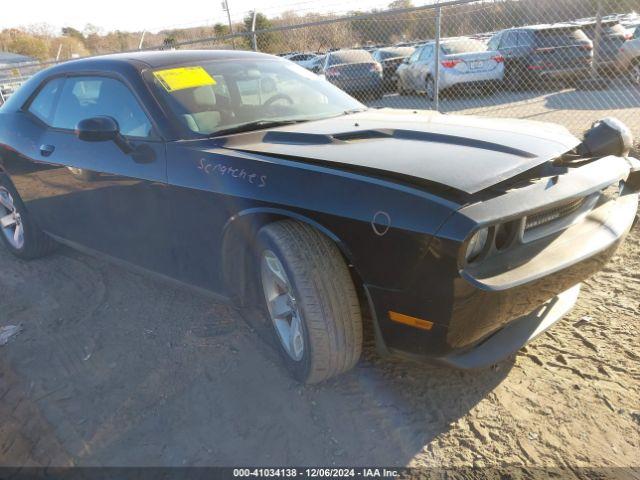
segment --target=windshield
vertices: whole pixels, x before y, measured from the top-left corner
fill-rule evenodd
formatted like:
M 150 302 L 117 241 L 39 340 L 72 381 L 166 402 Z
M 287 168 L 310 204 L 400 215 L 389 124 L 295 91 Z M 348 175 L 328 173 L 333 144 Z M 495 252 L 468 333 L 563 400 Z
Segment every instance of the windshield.
M 222 60 L 202 62 L 197 65 L 174 66 L 145 73 L 145 77 L 161 102 L 194 137 L 209 136 L 248 124 L 255 124 L 256 129 L 275 122 L 286 122 L 316 120 L 367 108 L 350 96 L 320 77 L 290 62 L 277 59 L 266 58 L 252 61 Z
M 579 29 L 564 29 L 556 28 L 558 29 L 542 30 L 536 32 L 537 45 L 541 47 L 552 47 L 571 46 L 589 42 L 589 40 L 585 33 Z
M 371 53 L 367 51 L 363 50 L 341 50 L 330 53 L 329 64 L 332 65 L 345 64 L 356 63 L 361 63 L 374 62 L 374 60 Z
M 402 57 L 406 57 L 410 56 L 413 52 L 415 48 L 409 47 L 399 47 L 401 48 L 389 49 L 382 49 L 377 51 L 376 54 L 377 59 L 382 60 L 393 58 Z
M 450 55 L 466 53 L 470 53 L 481 52 L 487 51 L 487 45 L 483 42 L 477 40 L 469 39 L 462 40 L 458 40 L 454 42 L 450 42 L 442 44 L 442 49 L 445 54 Z
M 602 23 L 602 34 L 609 36 L 617 36 L 624 37 L 627 35 L 627 31 L 621 24 L 617 23 Z M 595 39 L 597 27 L 596 23 L 591 23 L 583 26 L 581 28 L 587 36 L 591 39 Z

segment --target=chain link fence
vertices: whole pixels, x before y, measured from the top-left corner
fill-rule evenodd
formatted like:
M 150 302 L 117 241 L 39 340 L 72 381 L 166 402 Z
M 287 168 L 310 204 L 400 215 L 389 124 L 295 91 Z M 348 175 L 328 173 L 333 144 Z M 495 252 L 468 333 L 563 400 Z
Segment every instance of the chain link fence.
M 270 21 L 268 26 L 258 12 L 233 28 L 237 32 L 217 36 L 212 29 L 202 28 L 156 34 L 141 38 L 138 47 L 145 49 L 247 49 L 285 56 L 374 107 L 433 109 L 449 113 L 472 114 L 556 122 L 579 134 L 600 118 L 613 115 L 625 122 L 640 137 L 640 13 L 640 0 L 457 0 L 422 6 L 341 16 L 310 14 L 303 17 L 289 14 Z M 0 68 L 0 103 L 16 89 L 23 80 L 48 63 Z

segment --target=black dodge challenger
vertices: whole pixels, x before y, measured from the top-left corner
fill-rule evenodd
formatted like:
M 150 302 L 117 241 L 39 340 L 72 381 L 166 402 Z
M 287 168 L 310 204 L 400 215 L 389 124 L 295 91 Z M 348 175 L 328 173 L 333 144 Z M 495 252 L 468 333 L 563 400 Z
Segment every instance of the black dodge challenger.
M 97 253 L 217 294 L 245 306 L 260 305 L 269 319 L 286 363 L 299 381 L 317 382 L 350 369 L 361 354 L 364 310 L 370 314 L 379 349 L 465 368 L 488 366 L 508 356 L 562 317 L 575 303 L 581 281 L 600 269 L 615 251 L 635 221 L 640 185 L 640 162 L 629 156 L 630 132 L 613 118 L 597 122 L 580 141 L 559 125 L 412 111 L 369 109 L 316 75 L 280 58 L 251 52 L 176 51 L 111 55 L 68 62 L 40 72 L 19 89 L 0 110 L 0 237 L 11 252 L 25 260 L 43 256 L 60 243 Z

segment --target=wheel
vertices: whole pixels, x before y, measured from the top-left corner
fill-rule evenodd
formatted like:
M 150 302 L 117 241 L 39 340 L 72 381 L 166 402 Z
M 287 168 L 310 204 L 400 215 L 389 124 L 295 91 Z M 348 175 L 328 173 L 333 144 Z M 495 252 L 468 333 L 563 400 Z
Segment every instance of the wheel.
M 298 381 L 311 384 L 319 382 L 349 370 L 358 362 L 362 347 L 362 318 L 356 290 L 346 264 L 337 247 L 331 240 L 308 225 L 292 220 L 284 220 L 264 226 L 258 233 L 257 263 L 261 281 L 266 314 L 270 318 L 280 351 L 287 367 Z
M 640 86 L 640 58 L 633 61 L 629 69 L 628 77 L 632 84 L 637 85 L 635 86 Z
M 436 90 L 435 81 L 432 76 L 428 76 L 426 79 L 425 84 L 425 91 L 428 99 L 432 101 L 435 99 L 435 94 Z
M 57 245 L 54 241 L 38 228 L 27 211 L 16 190 L 6 176 L 0 174 L 0 238 L 10 252 L 21 259 L 32 259 L 42 257 L 54 251 Z
M 509 65 L 504 74 L 504 81 L 506 88 L 512 91 L 521 91 L 527 88 L 531 88 L 532 84 L 530 79 L 534 77 L 527 78 L 521 66 L 517 64 L 513 65 Z
M 405 96 L 409 94 L 409 92 L 404 86 L 404 82 L 399 76 L 396 81 L 396 90 L 399 96 Z

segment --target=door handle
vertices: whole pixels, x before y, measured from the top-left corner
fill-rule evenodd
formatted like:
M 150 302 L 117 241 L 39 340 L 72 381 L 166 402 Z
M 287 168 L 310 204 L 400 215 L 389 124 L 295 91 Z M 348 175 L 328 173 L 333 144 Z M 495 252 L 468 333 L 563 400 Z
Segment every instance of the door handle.
M 49 157 L 54 151 L 55 150 L 55 146 L 51 145 L 46 145 L 46 144 L 40 146 L 40 151 L 41 155 L 45 157 Z

